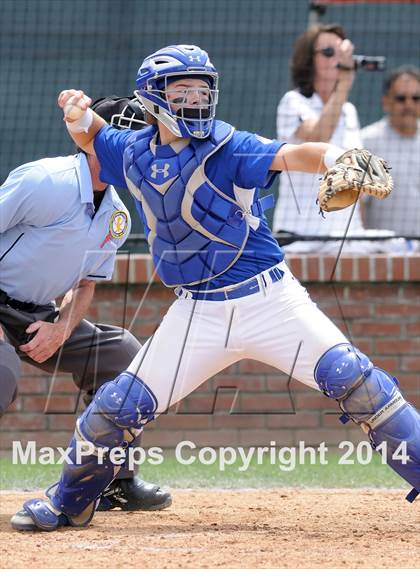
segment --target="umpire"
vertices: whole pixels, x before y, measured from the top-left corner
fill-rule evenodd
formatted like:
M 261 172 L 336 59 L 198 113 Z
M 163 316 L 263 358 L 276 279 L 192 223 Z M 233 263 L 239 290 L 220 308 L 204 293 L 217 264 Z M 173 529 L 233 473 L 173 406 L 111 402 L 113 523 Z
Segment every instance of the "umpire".
M 129 213 L 113 187 L 102 182 L 99 177 L 99 167 L 97 159 L 80 152 L 73 156 L 47 158 L 23 165 L 12 171 L 0 189 L 0 418 L 15 399 L 22 360 L 53 375 L 57 371 L 71 373 L 87 404 L 97 389 L 127 367 L 142 346 L 129 331 L 114 326 L 92 323 L 84 318 L 93 298 L 96 282 L 112 279 L 117 249 L 126 241 L 131 225 Z M 125 510 L 158 510 L 171 505 L 171 495 L 156 485 L 145 482 L 123 467 L 119 476 L 104 492 L 99 509 L 106 510 L 119 507 Z M 94 105 L 95 111 L 107 121 L 120 128 L 128 127 L 137 130 L 144 126 L 142 111 L 138 102 L 123 98 L 99 99 Z M 64 295 L 61 305 L 58 309 L 54 299 Z

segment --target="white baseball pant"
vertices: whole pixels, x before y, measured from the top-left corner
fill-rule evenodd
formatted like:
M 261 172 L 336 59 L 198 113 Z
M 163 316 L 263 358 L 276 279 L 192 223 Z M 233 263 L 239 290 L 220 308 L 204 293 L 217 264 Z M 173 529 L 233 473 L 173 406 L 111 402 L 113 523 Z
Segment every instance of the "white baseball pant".
M 208 379 L 235 362 L 247 358 L 260 361 L 276 368 L 313 388 L 318 389 L 314 376 L 314 368 L 320 357 L 333 346 L 347 341 L 344 335 L 317 307 L 283 261 L 278 266 L 284 273 L 282 280 L 272 283 L 267 270 L 257 276 L 260 286 L 259 292 L 241 298 L 222 301 L 178 299 L 173 303 L 153 336 L 147 341 L 129 366 L 128 371 L 136 375 L 150 387 L 158 402 L 157 414 L 164 412 L 170 406 L 180 401 Z

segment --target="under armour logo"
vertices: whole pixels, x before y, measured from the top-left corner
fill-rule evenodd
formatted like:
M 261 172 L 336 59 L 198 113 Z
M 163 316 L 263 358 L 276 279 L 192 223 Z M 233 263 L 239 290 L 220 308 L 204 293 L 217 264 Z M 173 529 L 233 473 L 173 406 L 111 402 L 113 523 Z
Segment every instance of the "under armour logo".
M 116 403 L 122 403 L 123 399 L 122 398 L 118 396 L 117 392 L 113 392 L 111 396 L 112 399 L 115 399 Z
M 191 62 L 195 61 L 200 62 L 200 56 L 194 56 L 190 55 L 189 58 L 189 59 Z
M 158 168 L 157 164 L 152 164 L 151 168 L 152 172 L 151 177 L 154 179 L 158 178 L 157 177 L 157 173 L 162 174 L 164 179 L 169 176 L 169 171 L 170 165 L 169 163 L 165 163 L 163 167 L 164 168 Z

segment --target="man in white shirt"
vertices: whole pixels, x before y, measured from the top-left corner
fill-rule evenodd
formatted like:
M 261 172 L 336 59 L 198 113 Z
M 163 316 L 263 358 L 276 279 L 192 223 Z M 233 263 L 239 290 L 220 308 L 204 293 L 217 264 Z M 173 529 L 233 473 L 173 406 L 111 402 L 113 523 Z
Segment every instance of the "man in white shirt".
M 382 119 L 364 128 L 361 132 L 364 146 L 371 151 L 379 154 L 391 164 L 394 183 L 394 190 L 391 196 L 378 206 L 373 200 L 367 200 L 366 209 L 366 227 L 393 230 L 397 235 L 420 237 L 420 69 L 412 65 L 404 65 L 392 71 L 384 82 L 383 109 L 386 114 Z

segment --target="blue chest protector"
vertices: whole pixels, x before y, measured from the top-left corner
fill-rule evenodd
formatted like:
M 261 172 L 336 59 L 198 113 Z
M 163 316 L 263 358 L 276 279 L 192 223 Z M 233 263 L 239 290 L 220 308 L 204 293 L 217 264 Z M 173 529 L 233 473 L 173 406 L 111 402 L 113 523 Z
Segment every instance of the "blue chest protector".
M 138 132 L 124 152 L 124 170 L 128 189 L 141 204 L 147 225 L 149 245 L 157 272 L 166 286 L 193 285 L 207 282 L 227 271 L 239 258 L 248 239 L 249 227 L 239 204 L 211 182 L 205 175 L 205 162 L 232 138 L 234 127 L 217 120 L 211 136 L 204 141 L 192 140 L 178 152 L 170 145 L 159 146 L 154 143 L 155 129 L 149 128 Z M 260 200 L 251 207 L 252 213 L 261 214 L 262 209 Z

